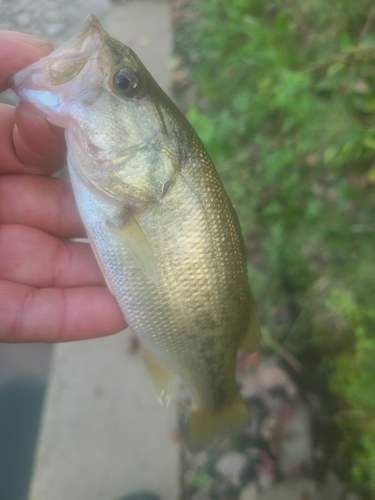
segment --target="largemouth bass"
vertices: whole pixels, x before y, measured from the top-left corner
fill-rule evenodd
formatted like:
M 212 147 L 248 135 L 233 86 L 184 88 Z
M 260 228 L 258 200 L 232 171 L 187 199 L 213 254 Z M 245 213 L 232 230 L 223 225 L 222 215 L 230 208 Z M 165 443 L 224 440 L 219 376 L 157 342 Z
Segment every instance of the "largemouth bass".
M 132 50 L 108 35 L 94 16 L 89 16 L 81 33 L 46 57 L 13 76 L 12 87 L 20 98 L 41 112 L 51 123 L 65 128 L 70 175 L 78 208 L 94 251 L 109 288 L 116 298 L 130 327 L 142 343 L 145 363 L 160 401 L 166 405 L 170 397 L 173 375 L 179 374 L 192 393 L 193 410 L 186 427 L 186 441 L 191 450 L 201 450 L 218 435 L 242 428 L 248 423 L 248 411 L 237 390 L 235 378 L 236 357 L 238 349 L 251 352 L 257 344 L 259 332 L 258 317 L 248 282 L 243 240 L 237 217 L 213 165 L 201 142 L 183 115 L 161 89 Z

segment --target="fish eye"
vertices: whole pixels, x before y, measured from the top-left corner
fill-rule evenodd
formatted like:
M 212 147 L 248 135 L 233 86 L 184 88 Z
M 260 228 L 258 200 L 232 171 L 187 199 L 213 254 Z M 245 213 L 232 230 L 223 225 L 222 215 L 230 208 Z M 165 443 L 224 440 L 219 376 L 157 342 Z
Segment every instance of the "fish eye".
M 130 70 L 124 69 L 119 69 L 115 74 L 113 78 L 113 82 L 116 89 L 120 94 L 129 97 L 137 97 L 142 89 L 142 82 L 139 76 L 134 72 Z

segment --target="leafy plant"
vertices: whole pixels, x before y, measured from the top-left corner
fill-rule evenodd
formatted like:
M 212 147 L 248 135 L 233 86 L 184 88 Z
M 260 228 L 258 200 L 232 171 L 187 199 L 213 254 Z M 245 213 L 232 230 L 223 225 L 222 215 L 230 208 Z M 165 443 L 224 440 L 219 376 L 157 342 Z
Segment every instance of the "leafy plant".
M 326 410 L 342 431 L 337 453 L 350 460 L 349 471 L 352 484 L 368 489 L 375 498 L 375 309 L 374 296 L 375 286 L 375 161 L 375 31 L 375 8 L 371 1 L 324 0 L 195 0 L 194 6 L 195 15 L 186 30 L 183 49 L 190 58 L 194 97 L 187 116 L 198 132 L 217 166 L 239 215 L 247 245 L 251 283 L 260 309 L 264 330 L 273 340 L 283 344 L 305 364 L 311 375 L 310 389 L 329 388 L 336 402 Z M 311 352 L 317 353 L 312 364 Z

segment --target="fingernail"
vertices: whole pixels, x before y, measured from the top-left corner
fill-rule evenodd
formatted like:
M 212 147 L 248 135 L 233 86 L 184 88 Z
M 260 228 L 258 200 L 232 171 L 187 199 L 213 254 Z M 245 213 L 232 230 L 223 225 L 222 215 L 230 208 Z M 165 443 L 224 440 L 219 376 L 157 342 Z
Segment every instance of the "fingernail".
M 28 44 L 36 47 L 40 47 L 44 45 L 52 45 L 49 41 L 43 38 L 36 35 L 29 34 L 13 31 L 0 31 L 0 37 L 10 40 Z

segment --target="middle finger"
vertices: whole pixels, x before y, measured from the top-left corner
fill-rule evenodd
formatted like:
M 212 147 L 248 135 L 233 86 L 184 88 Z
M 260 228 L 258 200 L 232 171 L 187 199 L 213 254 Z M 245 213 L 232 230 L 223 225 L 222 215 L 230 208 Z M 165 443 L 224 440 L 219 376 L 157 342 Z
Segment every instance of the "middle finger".
M 67 241 L 62 241 L 37 229 L 25 226 L 8 224 L 9 225 L 0 225 L 0 279 L 24 284 L 35 287 L 72 287 L 98 285 L 104 284 L 104 279 L 89 244 Z
M 64 179 L 25 175 L 9 175 L 0 177 L 0 223 L 13 224 L 20 224 L 28 226 L 32 226 L 61 238 L 76 238 L 85 236 L 85 231 L 78 213 L 70 182 Z

